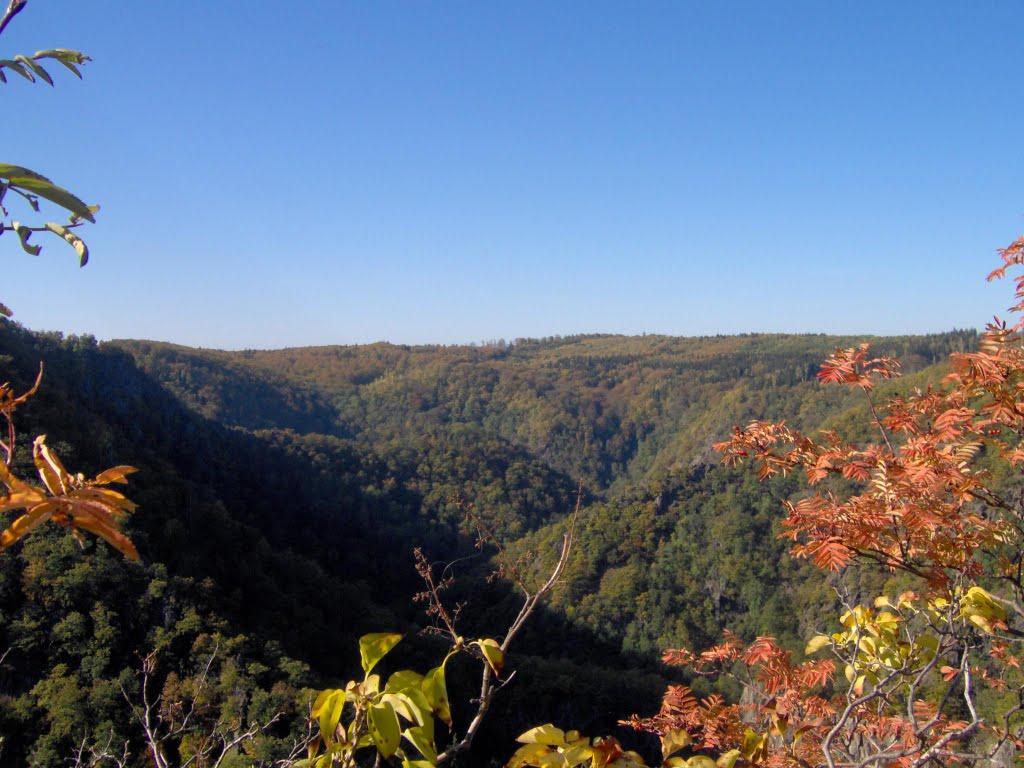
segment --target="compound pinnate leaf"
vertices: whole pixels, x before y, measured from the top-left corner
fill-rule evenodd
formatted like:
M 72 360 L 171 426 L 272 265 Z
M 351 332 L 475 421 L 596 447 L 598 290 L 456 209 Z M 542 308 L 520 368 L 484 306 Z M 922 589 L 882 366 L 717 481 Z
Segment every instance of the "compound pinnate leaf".
M 87 264 L 89 257 L 89 253 L 88 248 L 83 240 L 75 233 L 66 227 L 52 222 L 48 222 L 44 225 L 48 230 L 61 237 L 74 248 L 79 257 L 79 264 L 81 268 Z
M 0 164 L 0 179 L 6 180 L 9 185 L 39 196 L 64 208 L 76 216 L 90 222 L 95 222 L 93 208 L 68 191 L 58 186 L 42 175 L 23 167 L 7 164 Z
M 70 528 L 80 537 L 79 531 L 88 531 L 99 536 L 131 560 L 140 560 L 139 554 L 129 538 L 121 531 L 118 520 L 135 508 L 134 504 L 121 494 L 101 487 L 102 481 L 88 481 L 81 475 L 69 475 L 58 458 L 45 444 L 45 436 L 39 436 L 33 447 L 33 459 L 49 494 L 15 477 L 4 464 L 0 462 L 0 482 L 7 486 L 8 492 L 0 497 L 0 510 L 25 509 L 26 513 L 17 519 L 0 536 L 0 550 L 7 548 L 44 522 L 50 520 Z

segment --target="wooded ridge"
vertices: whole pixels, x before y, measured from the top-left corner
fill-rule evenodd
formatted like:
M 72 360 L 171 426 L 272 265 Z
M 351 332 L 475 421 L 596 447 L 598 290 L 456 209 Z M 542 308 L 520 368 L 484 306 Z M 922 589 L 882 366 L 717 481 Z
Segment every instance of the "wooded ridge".
M 500 347 L 405 347 L 386 344 L 223 353 L 139 340 L 110 342 L 31 332 L 7 321 L 0 324 L 0 362 L 15 388 L 28 387 L 44 362 L 43 385 L 19 413 L 15 470 L 31 473 L 31 435 L 50 433 L 61 458 L 88 473 L 122 462 L 136 465 L 130 496 L 140 508 L 125 524 L 144 561 L 128 564 L 101 542 L 87 540 L 84 553 L 64 529 L 41 529 L 0 560 L 0 698 L 1 760 L 59 766 L 83 743 L 132 741 L 136 722 L 125 700 L 137 700 L 144 659 L 153 657 L 164 696 L 190 689 L 204 669 L 218 681 L 203 718 L 280 719 L 249 743 L 250 757 L 271 760 L 288 750 L 303 720 L 302 695 L 352 673 L 356 638 L 369 631 L 414 630 L 424 622 L 411 598 L 420 588 L 411 551 L 420 546 L 435 562 L 452 562 L 469 628 L 497 626 L 513 611 L 514 596 L 502 581 L 487 583 L 488 557 L 474 549 L 475 524 L 485 524 L 513 557 L 533 557 L 541 570 L 557 554 L 560 528 L 582 480 L 584 502 L 572 557 L 552 603 L 528 628 L 517 653 L 518 678 L 501 693 L 472 759 L 506 759 L 513 736 L 532 724 L 558 718 L 595 733 L 632 712 L 652 714 L 670 672 L 658 660 L 667 647 L 707 648 L 726 626 L 747 638 L 771 633 L 796 649 L 817 629 L 817 616 L 830 615 L 836 596 L 777 540 L 780 502 L 801 488 L 793 475 L 760 485 L 750 472 L 721 467 L 710 446 L 752 418 L 783 419 L 805 430 L 861 424 L 866 406 L 847 391 L 823 388 L 815 379 L 820 362 L 833 349 L 861 339 L 820 336 L 759 335 L 699 338 L 592 336 L 514 342 Z M 901 357 L 907 374 L 893 389 L 940 379 L 948 353 L 971 350 L 977 334 L 960 331 L 937 335 L 872 339 L 877 352 Z M 432 640 L 424 637 L 396 649 L 413 661 L 432 653 Z M 565 689 L 588 692 L 567 701 Z

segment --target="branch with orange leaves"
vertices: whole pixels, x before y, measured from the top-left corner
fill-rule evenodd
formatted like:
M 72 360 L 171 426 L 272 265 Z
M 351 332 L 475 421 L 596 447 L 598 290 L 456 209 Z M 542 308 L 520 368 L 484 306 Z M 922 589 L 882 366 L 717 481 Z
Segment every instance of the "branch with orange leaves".
M 44 523 L 50 521 L 68 528 L 80 543 L 84 543 L 81 531 L 88 531 L 100 537 L 131 560 L 139 560 L 139 554 L 130 540 L 121 530 L 120 521 L 137 507 L 122 494 L 108 487 L 112 483 L 125 483 L 128 475 L 137 471 L 133 466 L 115 466 L 87 481 L 82 474 L 70 475 L 56 456 L 45 444 L 45 436 L 38 436 L 33 445 L 33 458 L 44 487 L 33 486 L 17 478 L 5 463 L 0 463 L 0 480 L 8 491 L 0 497 L 0 513 L 20 509 L 26 511 L 0 534 L 0 550 L 4 550 Z
M 15 395 L 9 383 L 0 384 L 0 412 L 4 417 L 7 423 L 7 442 L 0 440 L 0 449 L 7 455 L 3 463 L 9 467 L 13 460 L 13 454 L 15 443 L 15 430 L 13 418 L 14 411 L 38 391 L 43 376 L 43 365 L 40 361 L 39 372 L 32 387 L 21 395 Z

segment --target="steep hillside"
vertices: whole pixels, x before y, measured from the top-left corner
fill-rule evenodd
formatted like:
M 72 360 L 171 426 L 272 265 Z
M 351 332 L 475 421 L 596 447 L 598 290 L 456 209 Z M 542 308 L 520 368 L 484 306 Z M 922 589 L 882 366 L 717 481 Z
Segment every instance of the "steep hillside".
M 503 442 L 572 478 L 582 478 L 594 492 L 642 479 L 648 474 L 710 458 L 710 442 L 749 418 L 797 419 L 811 428 L 843 407 L 843 393 L 823 393 L 815 382 L 818 365 L 834 348 L 872 340 L 880 353 L 899 357 L 909 373 L 943 361 L 951 353 L 972 347 L 976 336 L 972 330 L 926 336 L 871 339 L 817 335 L 757 335 L 697 338 L 588 336 L 543 340 L 520 340 L 503 347 L 404 347 L 382 344 L 225 353 L 189 349 L 150 342 L 114 342 L 134 356 L 139 365 L 192 408 L 214 420 L 251 429 L 272 426 L 304 432 L 322 430 L 368 444 L 411 447 L 428 437 L 461 447 L 485 439 Z
M 807 587 L 800 564 L 789 561 L 774 529 L 779 500 L 799 488 L 791 478 L 761 487 L 749 475 L 718 468 L 709 446 L 734 424 L 756 417 L 792 419 L 809 429 L 850 418 L 863 406 L 844 392 L 826 392 L 813 381 L 820 359 L 844 339 L 819 336 L 754 336 L 698 339 L 595 337 L 518 342 L 502 348 L 366 346 L 230 353 L 132 341 L 98 345 L 91 339 L 32 333 L 0 321 L 0 377 L 25 389 L 45 362 L 43 389 L 18 414 L 17 471 L 31 476 L 30 437 L 43 432 L 71 469 L 89 474 L 119 462 L 139 466 L 128 493 L 141 507 L 127 527 L 143 555 L 143 565 L 128 564 L 103 544 L 88 540 L 84 551 L 60 528 L 43 528 L 0 558 L 0 671 L 0 731 L 6 738 L 0 758 L 46 766 L 62 765 L 79 740 L 109 732 L 131 740 L 136 727 L 121 690 L 136 691 L 141 658 L 157 650 L 161 674 L 193 678 L 215 650 L 227 698 L 210 706 L 211 718 L 225 707 L 291 707 L 290 713 L 258 748 L 273 756 L 301 723 L 301 688 L 321 686 L 352 670 L 356 637 L 366 631 L 408 628 L 419 622 L 411 549 L 422 545 L 439 562 L 456 562 L 461 577 L 452 599 L 467 601 L 467 631 L 497 632 L 514 604 L 514 593 L 500 582 L 486 584 L 490 563 L 474 549 L 466 507 L 494 531 L 511 555 L 542 570 L 554 552 L 581 478 L 586 492 L 573 560 L 550 609 L 540 615 L 518 649 L 518 682 L 503 695 L 475 760 L 509 743 L 524 712 L 541 721 L 571 710 L 573 722 L 585 727 L 653 706 L 664 679 L 656 659 L 667 644 L 705 645 L 725 624 L 746 635 L 770 631 L 785 638 L 808 634 L 786 618 L 830 597 L 822 587 Z M 903 356 L 920 381 L 940 375 L 934 363 L 974 342 L 973 332 L 877 340 L 880 351 Z M 585 700 L 565 700 L 566 678 L 585 686 Z M 409 641 L 411 659 L 430 651 L 429 640 Z

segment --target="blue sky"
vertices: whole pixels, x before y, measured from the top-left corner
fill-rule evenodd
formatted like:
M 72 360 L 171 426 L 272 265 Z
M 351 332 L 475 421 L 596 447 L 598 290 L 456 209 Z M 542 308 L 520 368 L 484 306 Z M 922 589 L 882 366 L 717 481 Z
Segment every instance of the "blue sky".
M 85 230 L 93 261 L 78 271 L 71 251 L 55 240 L 36 259 L 23 254 L 9 235 L 0 242 L 0 297 L 27 327 L 231 349 L 374 342 L 447 343 L 598 332 L 692 335 L 750 332 L 914 333 L 980 326 L 1011 302 L 1009 284 L 986 285 L 998 249 L 1024 231 L 1021 70 L 1015 37 L 1024 13 L 1019 3 L 621 2 L 374 2 L 247 0 L 32 0 L 0 40 L 3 56 L 51 47 L 76 47 L 93 57 L 82 82 L 55 69 L 56 89 L 12 81 L 0 88 L 6 116 L 1 160 L 31 167 L 103 207 L 97 225 Z

